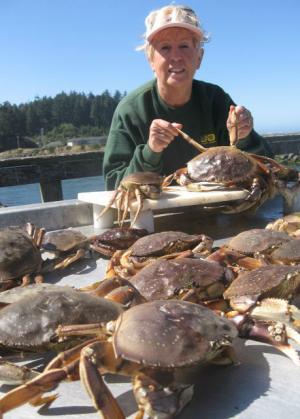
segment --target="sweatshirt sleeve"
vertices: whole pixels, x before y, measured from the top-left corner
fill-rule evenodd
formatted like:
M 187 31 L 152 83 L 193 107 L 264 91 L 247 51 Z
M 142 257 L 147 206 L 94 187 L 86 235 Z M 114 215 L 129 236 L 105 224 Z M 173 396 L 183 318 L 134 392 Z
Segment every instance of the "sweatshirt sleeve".
M 265 139 L 255 131 L 253 129 L 252 131 L 246 138 L 242 139 L 237 143 L 237 147 L 242 150 L 247 152 L 274 158 L 274 155 L 271 149 L 271 148 Z
M 105 180 L 106 190 L 112 190 L 117 188 L 123 177 L 131 173 L 142 171 L 146 171 L 161 172 L 162 168 L 162 153 L 156 153 L 151 150 L 147 144 L 148 138 L 147 128 L 142 131 L 140 126 L 134 124 L 124 118 L 117 108 L 114 114 L 110 130 L 105 149 L 103 164 L 103 173 Z

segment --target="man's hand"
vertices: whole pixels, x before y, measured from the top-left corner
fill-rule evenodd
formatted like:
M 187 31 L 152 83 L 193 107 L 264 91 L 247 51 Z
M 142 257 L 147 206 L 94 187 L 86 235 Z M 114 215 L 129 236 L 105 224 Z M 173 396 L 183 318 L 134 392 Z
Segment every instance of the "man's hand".
M 246 137 L 249 135 L 253 128 L 253 118 L 249 110 L 242 106 L 236 106 L 231 105 L 230 108 L 226 125 L 230 135 L 230 139 L 234 137 L 233 142 L 237 143 L 237 141 Z
M 167 121 L 160 119 L 154 119 L 150 125 L 148 145 L 153 152 L 162 152 L 173 140 L 178 135 L 177 128 L 180 129 L 182 128 L 182 124 L 175 123 L 171 123 Z

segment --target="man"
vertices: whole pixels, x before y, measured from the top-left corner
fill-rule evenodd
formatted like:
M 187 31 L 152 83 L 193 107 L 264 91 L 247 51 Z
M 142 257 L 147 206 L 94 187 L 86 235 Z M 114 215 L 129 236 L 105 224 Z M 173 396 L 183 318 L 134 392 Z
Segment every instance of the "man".
M 145 51 L 150 65 L 155 74 L 156 78 L 133 91 L 120 102 L 114 114 L 104 156 L 104 173 L 107 190 L 115 189 L 125 175 L 140 171 L 152 171 L 167 175 L 182 167 L 199 152 L 179 137 L 177 129 L 181 129 L 206 147 L 229 144 L 228 130 L 235 124 L 239 142 L 237 147 L 254 153 L 267 155 L 271 154 L 264 141 L 253 129 L 253 119 L 249 110 L 242 106 L 236 106 L 232 99 L 219 86 L 194 79 L 195 72 L 200 67 L 204 52 L 203 45 L 207 38 L 194 11 L 188 7 L 171 5 L 150 13 L 146 19 L 145 43 L 142 47 Z

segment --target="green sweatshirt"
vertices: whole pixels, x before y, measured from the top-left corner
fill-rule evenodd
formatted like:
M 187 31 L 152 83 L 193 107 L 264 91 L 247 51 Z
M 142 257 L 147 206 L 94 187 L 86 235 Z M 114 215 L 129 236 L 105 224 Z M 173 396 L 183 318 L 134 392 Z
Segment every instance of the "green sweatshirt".
M 104 155 L 103 169 L 107 190 L 112 190 L 116 188 L 124 176 L 134 172 L 143 171 L 154 171 L 166 176 L 178 169 L 185 166 L 187 162 L 199 153 L 196 149 L 181 138 L 177 136 L 164 151 L 159 153 L 153 152 L 148 145 L 149 129 L 153 119 L 163 119 L 170 122 L 182 123 L 185 132 L 206 147 L 221 145 L 229 145 L 229 138 L 226 123 L 230 105 L 234 104 L 231 98 L 219 86 L 198 80 L 193 80 L 192 94 L 189 102 L 178 108 L 173 108 L 167 105 L 159 95 L 156 80 L 152 80 L 132 92 L 121 101 L 115 111 L 112 121 Z M 253 130 L 249 136 L 238 143 L 238 147 L 253 153 L 271 156 L 271 152 L 262 137 Z

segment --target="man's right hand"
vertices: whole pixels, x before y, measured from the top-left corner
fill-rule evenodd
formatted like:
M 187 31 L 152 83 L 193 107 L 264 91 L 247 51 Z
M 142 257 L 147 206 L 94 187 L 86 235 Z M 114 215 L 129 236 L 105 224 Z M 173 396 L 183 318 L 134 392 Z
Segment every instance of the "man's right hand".
M 178 134 L 177 129 L 182 129 L 182 124 L 176 123 L 171 123 L 167 121 L 160 119 L 154 119 L 150 125 L 148 145 L 153 152 L 162 152 L 174 139 Z

